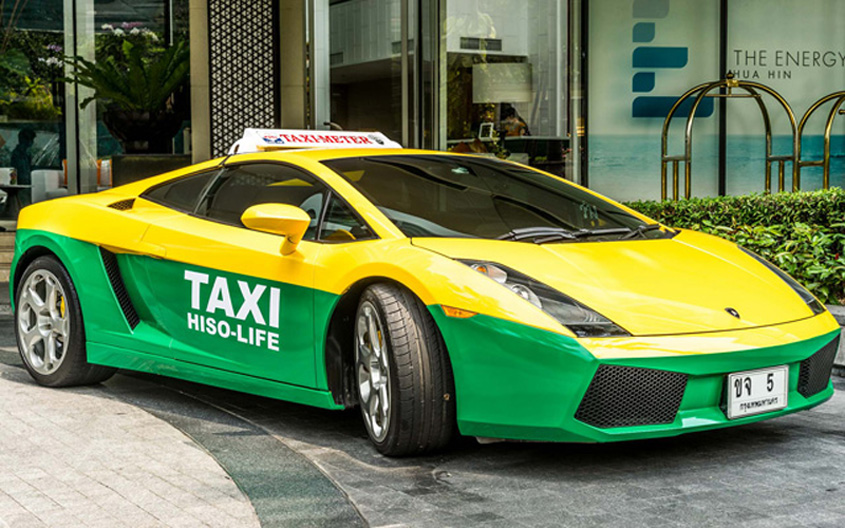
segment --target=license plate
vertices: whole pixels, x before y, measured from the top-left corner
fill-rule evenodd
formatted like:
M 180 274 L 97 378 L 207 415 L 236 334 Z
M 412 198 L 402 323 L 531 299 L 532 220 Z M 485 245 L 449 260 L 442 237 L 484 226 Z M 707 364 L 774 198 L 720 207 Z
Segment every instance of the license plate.
M 788 366 L 784 365 L 776 367 L 728 374 L 728 402 L 727 411 L 729 419 L 733 419 L 782 409 L 787 406 Z

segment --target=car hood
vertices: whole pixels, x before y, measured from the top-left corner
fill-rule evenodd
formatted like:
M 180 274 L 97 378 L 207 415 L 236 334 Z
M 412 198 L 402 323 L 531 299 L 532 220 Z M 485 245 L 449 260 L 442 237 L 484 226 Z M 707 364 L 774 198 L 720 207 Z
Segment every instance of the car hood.
M 719 238 L 691 231 L 682 230 L 672 239 L 537 244 L 520 242 L 472 239 L 414 238 L 413 244 L 453 258 L 498 263 L 527 275 L 554 288 L 604 315 L 634 335 L 665 335 L 732 330 L 773 325 L 811 317 L 813 312 L 788 285 L 767 268 L 743 252 L 734 244 Z M 739 317 L 731 315 L 728 309 L 735 310 Z

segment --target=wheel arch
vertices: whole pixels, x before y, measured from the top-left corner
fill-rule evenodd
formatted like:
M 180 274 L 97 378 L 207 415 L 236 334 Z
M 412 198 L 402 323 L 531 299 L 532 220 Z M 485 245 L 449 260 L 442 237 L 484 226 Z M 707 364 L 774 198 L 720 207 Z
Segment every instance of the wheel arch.
M 27 238 L 22 245 L 18 246 L 20 253 L 16 257 L 12 267 L 12 275 L 10 283 L 10 302 L 14 308 L 17 289 L 27 267 L 38 258 L 42 256 L 52 256 L 56 258 L 67 271 L 75 285 L 76 283 L 76 275 L 75 271 L 68 261 L 67 255 L 48 237 L 34 235 Z
M 408 291 L 425 306 L 421 295 L 412 288 L 398 280 L 385 276 L 373 276 L 357 280 L 342 294 L 332 310 L 326 330 L 324 346 L 324 366 L 327 385 L 335 402 L 348 408 L 358 404 L 354 381 L 354 349 L 353 345 L 354 319 L 361 296 L 366 288 L 374 284 L 383 283 L 393 284 Z M 451 362 L 449 352 L 444 340 L 447 360 Z
M 25 270 L 34 261 L 41 256 L 50 255 L 57 259 L 68 274 L 79 299 L 84 321 L 86 335 L 117 332 L 122 335 L 131 331 L 127 323 L 125 329 L 116 325 L 115 321 L 125 320 L 116 296 L 108 277 L 98 245 L 45 231 L 23 230 L 17 235 L 21 238 L 16 241 L 16 252 L 10 275 L 10 296 L 13 303 Z

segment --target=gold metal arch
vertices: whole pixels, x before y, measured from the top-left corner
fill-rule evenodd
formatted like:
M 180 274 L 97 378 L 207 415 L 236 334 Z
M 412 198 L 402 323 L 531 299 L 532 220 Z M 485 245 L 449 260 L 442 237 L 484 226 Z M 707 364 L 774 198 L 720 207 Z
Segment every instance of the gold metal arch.
M 823 169 L 823 188 L 828 190 L 830 181 L 830 144 L 833 121 L 837 115 L 845 114 L 845 110 L 841 108 L 845 100 L 845 91 L 840 91 L 829 94 L 823 97 L 811 105 L 800 121 L 797 132 L 798 140 L 798 150 L 796 155 L 796 159 L 798 186 L 800 189 L 801 168 L 809 166 L 821 166 Z M 820 107 L 831 100 L 836 100 L 831 109 L 828 115 L 824 130 L 824 145 L 822 159 L 812 160 L 801 160 L 802 151 L 803 133 L 806 124 L 813 113 Z
M 763 118 L 766 139 L 765 192 L 771 192 L 771 167 L 773 162 L 778 163 L 778 178 L 779 190 L 783 192 L 785 185 L 785 164 L 792 161 L 792 189 L 797 191 L 799 183 L 797 162 L 799 149 L 795 117 L 791 107 L 781 95 L 771 88 L 759 83 L 737 80 L 730 71 L 723 80 L 700 84 L 685 92 L 673 105 L 664 122 L 662 133 L 661 156 L 661 197 L 664 201 L 668 196 L 667 175 L 668 164 L 672 162 L 672 182 L 673 200 L 679 200 L 679 164 L 684 162 L 684 198 L 690 198 L 692 187 L 692 134 L 695 115 L 698 107 L 705 97 L 724 98 L 752 98 L 756 100 Z M 760 91 L 771 95 L 781 106 L 788 116 L 792 130 L 793 146 L 791 155 L 776 156 L 772 154 L 772 139 L 771 122 L 767 106 L 763 100 Z M 682 155 L 668 155 L 668 137 L 671 120 L 682 103 L 695 94 L 695 98 L 686 121 L 684 151 Z M 711 94 L 711 91 L 726 87 L 726 93 Z M 745 92 L 734 93 L 734 89 L 740 89 Z

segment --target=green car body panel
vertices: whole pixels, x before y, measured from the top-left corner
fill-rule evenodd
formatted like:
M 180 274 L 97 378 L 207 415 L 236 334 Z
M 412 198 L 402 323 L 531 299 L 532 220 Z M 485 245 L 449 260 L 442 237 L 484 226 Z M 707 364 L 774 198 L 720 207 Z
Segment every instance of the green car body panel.
M 800 363 L 834 339 L 839 330 L 795 343 L 738 352 L 646 358 L 598 359 L 575 338 L 481 314 L 468 318 L 448 318 L 438 304 L 427 307 L 442 333 L 450 357 L 455 378 L 458 424 L 461 434 L 483 437 L 543 441 L 603 442 L 657 437 L 755 422 L 816 406 L 833 396 L 833 385 L 806 399 L 797 390 Z M 11 277 L 20 278 L 22 257 L 48 251 L 56 255 L 69 272 L 79 296 L 84 320 L 88 358 L 91 363 L 152 373 L 328 409 L 343 409 L 329 390 L 326 371 L 325 346 L 327 330 L 340 296 L 313 289 L 138 255 L 122 254 L 116 256 L 125 287 L 141 321 L 134 329 L 128 324 L 110 281 L 98 246 L 44 231 L 19 230 Z M 575 419 L 576 410 L 600 364 L 657 369 L 688 374 L 688 383 L 673 423 L 599 429 Z M 789 365 L 788 406 L 783 410 L 728 420 L 721 408 L 726 374 L 777 365 Z

